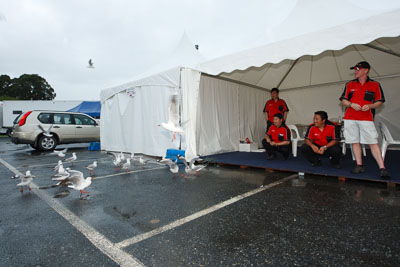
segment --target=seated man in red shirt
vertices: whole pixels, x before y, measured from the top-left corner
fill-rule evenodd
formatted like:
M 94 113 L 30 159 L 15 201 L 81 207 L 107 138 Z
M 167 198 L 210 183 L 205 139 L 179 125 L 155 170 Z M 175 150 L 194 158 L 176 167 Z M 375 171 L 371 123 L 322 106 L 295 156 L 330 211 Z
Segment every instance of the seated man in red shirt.
M 329 121 L 327 113 L 324 111 L 318 111 L 314 113 L 314 123 L 310 125 L 305 136 L 305 144 L 302 145 L 301 150 L 306 159 L 311 162 L 312 166 L 321 166 L 321 161 L 320 156 L 325 155 L 331 157 L 331 161 L 332 165 L 336 168 L 340 168 L 340 159 L 342 154 L 341 149 L 339 144 L 340 136 L 340 128 L 335 124 Z
M 276 152 L 282 153 L 285 160 L 288 158 L 291 146 L 290 147 L 291 132 L 283 122 L 283 118 L 282 114 L 278 113 L 274 115 L 273 124 L 268 130 L 265 135 L 265 139 L 262 140 L 262 143 L 268 154 L 268 159 L 273 160 L 271 159 L 276 159 Z
M 289 111 L 288 107 L 285 101 L 284 100 L 279 98 L 279 89 L 277 88 L 272 88 L 270 94 L 271 92 L 271 99 L 267 101 L 263 110 L 265 117 L 267 125 L 267 131 L 272 124 L 273 126 L 274 115 L 278 113 L 282 114 L 283 119 L 283 123 L 285 123 L 287 118 L 287 115 Z

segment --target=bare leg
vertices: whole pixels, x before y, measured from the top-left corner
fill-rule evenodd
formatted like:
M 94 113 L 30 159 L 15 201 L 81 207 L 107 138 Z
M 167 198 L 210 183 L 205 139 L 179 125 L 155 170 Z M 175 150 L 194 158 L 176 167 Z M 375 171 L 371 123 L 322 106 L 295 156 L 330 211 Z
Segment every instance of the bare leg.
M 357 164 L 358 165 L 362 165 L 362 151 L 360 143 L 353 143 L 352 146 L 353 151 Z
M 381 150 L 378 144 L 370 144 L 370 146 L 371 152 L 377 163 L 380 169 L 385 168 L 384 163 L 382 156 Z

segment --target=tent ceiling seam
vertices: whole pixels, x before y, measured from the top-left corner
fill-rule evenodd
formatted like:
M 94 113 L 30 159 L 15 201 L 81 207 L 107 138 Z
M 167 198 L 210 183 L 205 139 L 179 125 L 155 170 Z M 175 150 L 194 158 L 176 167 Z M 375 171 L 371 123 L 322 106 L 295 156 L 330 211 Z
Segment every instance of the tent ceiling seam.
M 309 81 L 309 85 L 313 84 L 312 83 L 312 79 L 313 67 L 313 62 L 314 56 L 311 56 L 310 63 L 310 70 Z
M 283 77 L 276 87 L 279 88 L 281 84 L 282 84 L 293 68 L 298 61 L 299 59 L 298 57 L 297 59 L 293 61 L 293 63 Z
M 366 46 L 372 49 L 374 49 L 382 52 L 385 53 L 398 57 L 400 57 L 400 54 L 395 52 L 390 49 L 387 49 L 383 48 L 370 44 L 364 44 L 364 46 Z
M 200 74 L 206 77 L 210 77 L 213 78 L 230 82 L 237 83 L 237 84 L 246 86 L 254 88 L 260 90 L 269 92 L 271 91 L 267 89 L 259 86 L 244 82 L 233 79 L 227 78 L 228 77 L 218 76 L 212 75 L 204 73 L 202 73 Z
M 308 89 L 316 87 L 327 86 L 339 84 L 344 84 L 348 81 L 346 80 L 342 80 L 344 81 L 340 81 L 325 83 L 312 85 L 295 87 L 286 89 L 281 89 L 280 88 L 281 92 L 285 92 L 297 90 Z M 393 78 L 400 77 L 400 73 L 396 74 L 379 76 L 376 76 L 370 77 L 375 80 L 380 80 L 389 78 Z
M 335 54 L 335 51 L 333 50 L 331 50 L 335 64 L 338 74 L 339 78 L 341 79 L 339 80 L 343 80 L 343 78 L 340 72 L 340 71 L 337 61 Z
M 361 53 L 358 49 L 356 45 L 352 45 L 357 52 L 363 60 L 363 61 L 367 61 L 366 59 Z M 376 73 L 378 74 L 379 77 L 381 75 L 375 70 L 376 69 L 371 66 L 372 70 Z

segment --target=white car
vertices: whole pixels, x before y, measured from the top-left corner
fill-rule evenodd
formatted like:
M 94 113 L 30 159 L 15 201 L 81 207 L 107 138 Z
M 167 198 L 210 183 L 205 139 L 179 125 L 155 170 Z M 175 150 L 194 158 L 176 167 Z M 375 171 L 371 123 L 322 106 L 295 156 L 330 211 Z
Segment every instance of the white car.
M 29 111 L 20 116 L 18 122 L 14 127 L 11 134 L 12 142 L 16 144 L 29 144 L 34 148 L 38 150 L 50 151 L 55 149 L 57 145 L 61 144 L 91 142 L 96 142 L 100 141 L 100 128 L 98 122 L 93 118 L 85 114 L 72 112 L 48 111 L 41 111 L 35 110 L 33 111 Z

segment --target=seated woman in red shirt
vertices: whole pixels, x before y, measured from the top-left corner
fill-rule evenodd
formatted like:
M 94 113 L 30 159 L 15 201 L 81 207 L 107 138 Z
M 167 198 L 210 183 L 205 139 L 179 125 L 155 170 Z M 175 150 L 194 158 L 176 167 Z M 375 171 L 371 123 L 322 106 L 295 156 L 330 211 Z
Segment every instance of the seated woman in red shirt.
M 282 114 L 278 113 L 274 115 L 273 121 L 273 125 L 271 125 L 265 135 L 265 139 L 262 140 L 262 143 L 268 154 L 268 159 L 273 160 L 271 159 L 276 159 L 276 152 L 282 153 L 285 160 L 288 158 L 290 151 L 291 146 L 290 145 L 291 134 L 289 129 L 287 127 L 283 122 L 283 118 Z
M 314 123 L 310 125 L 305 136 L 305 144 L 302 145 L 301 149 L 302 153 L 306 158 L 314 166 L 321 166 L 321 161 L 320 156 L 325 155 L 331 157 L 331 161 L 332 165 L 336 168 L 340 168 L 340 159 L 342 154 L 341 149 L 339 144 L 340 136 L 340 128 L 335 124 L 329 121 L 327 113 L 324 111 L 318 111 L 314 113 Z

